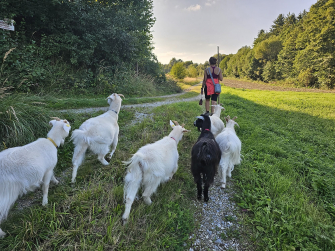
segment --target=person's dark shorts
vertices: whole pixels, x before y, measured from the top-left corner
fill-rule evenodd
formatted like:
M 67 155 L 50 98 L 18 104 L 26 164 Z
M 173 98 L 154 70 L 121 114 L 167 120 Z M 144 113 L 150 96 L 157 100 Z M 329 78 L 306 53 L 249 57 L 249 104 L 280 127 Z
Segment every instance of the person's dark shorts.
M 207 95 L 207 86 L 205 86 L 204 91 L 205 95 L 205 99 L 208 100 L 209 100 L 211 97 L 212 101 L 217 101 L 218 94 Z

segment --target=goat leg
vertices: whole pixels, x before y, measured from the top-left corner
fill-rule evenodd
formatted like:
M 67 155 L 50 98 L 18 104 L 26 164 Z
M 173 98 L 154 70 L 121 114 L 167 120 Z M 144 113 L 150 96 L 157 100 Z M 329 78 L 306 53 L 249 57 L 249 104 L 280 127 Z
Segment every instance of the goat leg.
M 55 177 L 56 176 L 52 175 L 51 180 L 56 186 L 59 182 Z
M 48 171 L 47 171 L 44 176 L 43 179 L 43 183 L 42 187 L 43 195 L 42 205 L 44 206 L 48 204 L 48 191 L 51 178 L 53 175 L 53 169 L 52 169 Z
M 197 183 L 197 199 L 200 200 L 201 200 L 202 196 L 202 182 L 201 178 L 200 178 Z
M 204 186 L 204 201 L 207 202 L 208 202 L 209 198 L 208 196 L 209 184 L 206 182 Z

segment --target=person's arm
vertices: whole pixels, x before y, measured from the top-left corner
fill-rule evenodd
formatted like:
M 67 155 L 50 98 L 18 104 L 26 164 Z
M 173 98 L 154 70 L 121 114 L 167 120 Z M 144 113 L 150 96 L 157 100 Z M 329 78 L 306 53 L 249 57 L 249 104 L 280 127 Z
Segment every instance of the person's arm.
M 220 71 L 219 76 L 219 80 L 222 81 L 223 80 L 223 76 L 222 71 L 219 67 Z
M 206 85 L 207 77 L 207 73 L 205 68 L 204 73 L 204 77 L 202 85 L 202 89 L 204 89 Z

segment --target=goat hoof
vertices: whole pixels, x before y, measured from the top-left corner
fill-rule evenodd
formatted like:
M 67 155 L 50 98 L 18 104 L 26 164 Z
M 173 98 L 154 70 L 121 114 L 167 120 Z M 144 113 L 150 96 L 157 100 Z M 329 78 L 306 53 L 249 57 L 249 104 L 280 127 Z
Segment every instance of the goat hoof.
M 109 164 L 111 160 L 111 157 L 105 157 L 105 159 Z
M 149 198 L 144 198 L 144 202 L 148 205 L 151 205 L 152 203 L 151 199 Z
M 207 198 L 204 198 L 204 202 L 208 202 L 209 200 L 208 196 Z
M 226 188 L 226 186 L 227 185 L 223 184 L 221 186 L 222 189 Z
M 53 182 L 55 185 L 58 185 L 59 183 L 60 182 L 56 179 L 54 179 Z
M 122 222 L 123 226 L 127 224 L 128 220 L 129 219 L 126 219 L 122 218 Z
M 100 160 L 100 162 L 104 165 L 108 165 L 109 163 L 104 159 Z
M 200 196 L 199 194 L 197 197 L 198 200 L 201 200 L 202 198 L 201 194 Z

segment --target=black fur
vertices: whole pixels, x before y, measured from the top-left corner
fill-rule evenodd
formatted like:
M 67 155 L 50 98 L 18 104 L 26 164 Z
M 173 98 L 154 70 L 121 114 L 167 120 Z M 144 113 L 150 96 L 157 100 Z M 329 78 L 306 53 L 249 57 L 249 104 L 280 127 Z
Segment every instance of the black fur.
M 194 180 L 197 185 L 197 190 L 198 194 L 196 198 L 201 199 L 202 193 L 202 181 L 204 184 L 204 201 L 206 202 L 209 200 L 208 193 L 209 186 L 214 182 L 214 177 L 217 171 L 218 166 L 221 158 L 221 151 L 211 131 L 211 122 L 208 113 L 200 115 L 204 117 L 204 120 L 198 119 L 194 122 L 195 127 L 197 125 L 199 132 L 201 127 L 201 133 L 197 141 L 192 148 L 191 155 L 191 170 L 194 177 Z

